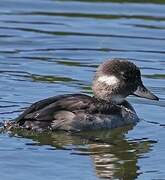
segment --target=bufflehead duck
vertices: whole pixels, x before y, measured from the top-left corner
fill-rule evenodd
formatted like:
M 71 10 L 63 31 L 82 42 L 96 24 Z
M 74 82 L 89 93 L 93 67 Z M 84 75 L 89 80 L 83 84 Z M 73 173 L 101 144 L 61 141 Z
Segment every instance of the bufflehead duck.
M 130 95 L 134 95 L 145 98 L 153 100 L 158 100 L 158 97 L 149 91 L 143 84 L 141 78 L 141 74 L 139 69 L 136 65 L 131 62 L 125 60 L 117 59 L 112 59 L 105 62 L 99 66 L 96 72 L 93 82 L 92 88 L 94 96 L 91 96 L 83 94 L 69 94 L 52 97 L 39 101 L 33 104 L 28 108 L 18 117 L 15 120 L 14 126 L 24 128 L 30 130 L 53 130 L 76 131 L 88 130 L 101 129 L 110 129 L 120 127 L 126 125 L 132 124 L 136 124 L 139 119 L 135 111 L 129 102 L 125 98 Z

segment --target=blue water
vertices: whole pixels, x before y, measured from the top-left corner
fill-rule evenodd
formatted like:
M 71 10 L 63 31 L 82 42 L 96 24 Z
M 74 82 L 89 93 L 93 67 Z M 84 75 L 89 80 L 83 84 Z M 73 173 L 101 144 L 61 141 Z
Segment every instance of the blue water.
M 165 1 L 146 1 L 142 2 L 120 1 L 86 1 L 28 0 L 0 0 L 0 121 L 12 119 L 16 117 L 27 107 L 33 102 L 47 97 L 66 93 L 81 92 L 91 94 L 91 82 L 97 66 L 106 59 L 117 57 L 122 58 L 129 58 L 140 67 L 145 85 L 161 98 L 159 102 L 155 102 L 134 97 L 130 97 L 129 100 L 136 110 L 141 120 L 137 126 L 118 129 L 111 131 L 101 131 L 88 133 L 78 137 L 72 136 L 66 133 L 48 133 L 38 134 L 26 132 L 8 133 L 0 133 L 0 179 L 7 180 L 27 180 L 31 179 L 40 180 L 62 180 L 66 179 L 70 180 L 85 179 L 92 180 L 108 178 L 108 179 L 139 180 L 148 180 L 152 179 L 156 180 L 165 179 L 165 158 L 164 154 L 165 140 L 164 141 L 165 133 L 164 111 L 165 105 L 165 62 L 164 58 L 165 50 Z

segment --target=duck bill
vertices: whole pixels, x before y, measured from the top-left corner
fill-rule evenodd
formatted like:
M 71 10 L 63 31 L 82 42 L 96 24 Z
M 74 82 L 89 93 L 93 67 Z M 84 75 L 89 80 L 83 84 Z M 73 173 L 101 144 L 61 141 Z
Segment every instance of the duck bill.
M 148 99 L 153 100 L 157 100 L 157 101 L 160 99 L 151 92 L 142 84 L 140 85 L 139 85 L 137 89 L 133 94 L 136 96 Z

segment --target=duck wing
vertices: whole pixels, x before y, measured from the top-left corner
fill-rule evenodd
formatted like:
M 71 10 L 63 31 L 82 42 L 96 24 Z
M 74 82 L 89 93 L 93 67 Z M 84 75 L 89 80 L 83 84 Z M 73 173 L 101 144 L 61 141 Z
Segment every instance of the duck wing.
M 22 125 L 26 122 L 24 121 L 52 121 L 56 112 L 63 110 L 72 111 L 84 109 L 89 109 L 91 105 L 92 103 L 93 105 L 93 98 L 87 95 L 79 94 L 68 94 L 64 95 L 61 95 L 53 97 L 52 97 L 36 102 L 33 104 L 28 108 L 19 116 L 14 120 L 20 125 Z

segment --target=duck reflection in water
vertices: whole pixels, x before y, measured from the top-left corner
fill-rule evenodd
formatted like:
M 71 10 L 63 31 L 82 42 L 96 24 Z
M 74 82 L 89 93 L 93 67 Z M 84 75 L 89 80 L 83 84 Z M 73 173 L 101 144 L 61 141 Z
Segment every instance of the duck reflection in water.
M 26 145 L 30 145 L 38 146 L 45 145 L 49 145 L 56 149 L 71 150 L 71 153 L 75 155 L 88 155 L 90 156 L 97 175 L 100 178 L 115 179 L 132 180 L 137 178 L 140 172 L 138 164 L 138 159 L 144 154 L 150 151 L 151 147 L 154 142 L 148 139 L 130 140 L 126 139 L 125 135 L 128 131 L 132 129 L 132 126 L 129 126 L 121 128 L 115 129 L 111 131 L 105 130 L 94 131 L 88 132 L 74 133 L 56 132 L 46 132 L 42 133 L 32 132 L 21 130 L 12 131 L 12 135 L 16 135 L 30 139 L 36 142 Z

